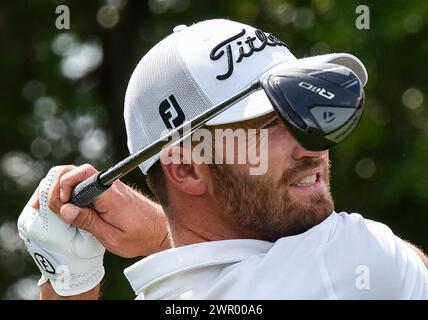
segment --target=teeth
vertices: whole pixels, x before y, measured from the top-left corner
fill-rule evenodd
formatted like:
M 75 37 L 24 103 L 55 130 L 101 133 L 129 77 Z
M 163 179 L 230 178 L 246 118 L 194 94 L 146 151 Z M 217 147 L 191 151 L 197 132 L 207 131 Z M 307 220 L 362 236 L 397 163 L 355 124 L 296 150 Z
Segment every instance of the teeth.
M 316 183 L 316 174 L 315 174 L 303 178 L 297 181 L 296 184 L 299 185 L 305 186 L 306 185 L 311 185 Z

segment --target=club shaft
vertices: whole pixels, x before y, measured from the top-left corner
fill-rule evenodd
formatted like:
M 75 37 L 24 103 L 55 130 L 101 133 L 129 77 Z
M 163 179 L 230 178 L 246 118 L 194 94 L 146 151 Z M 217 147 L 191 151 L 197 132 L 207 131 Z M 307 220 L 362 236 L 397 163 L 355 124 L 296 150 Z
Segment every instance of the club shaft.
M 106 186 L 111 185 L 115 180 L 119 179 L 134 169 L 143 162 L 160 152 L 164 148 L 173 144 L 189 135 L 202 126 L 207 122 L 239 101 L 246 97 L 253 92 L 261 88 L 260 81 L 256 81 L 235 95 L 217 105 L 210 108 L 195 118 L 185 123 L 171 131 L 167 134 L 139 151 L 129 156 L 107 170 L 102 172 L 99 177 L 99 182 Z

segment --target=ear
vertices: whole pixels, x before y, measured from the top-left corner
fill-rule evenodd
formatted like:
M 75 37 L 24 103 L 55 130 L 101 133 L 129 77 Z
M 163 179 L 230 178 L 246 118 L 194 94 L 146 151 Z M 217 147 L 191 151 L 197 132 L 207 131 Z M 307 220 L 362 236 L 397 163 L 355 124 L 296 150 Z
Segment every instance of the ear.
M 163 151 L 165 152 L 161 158 L 161 165 L 165 176 L 169 184 L 182 192 L 192 195 L 203 195 L 207 190 L 206 176 L 203 173 L 202 165 L 194 164 L 191 159 L 191 155 L 186 148 L 179 146 L 173 146 Z M 168 157 L 170 161 L 165 161 Z

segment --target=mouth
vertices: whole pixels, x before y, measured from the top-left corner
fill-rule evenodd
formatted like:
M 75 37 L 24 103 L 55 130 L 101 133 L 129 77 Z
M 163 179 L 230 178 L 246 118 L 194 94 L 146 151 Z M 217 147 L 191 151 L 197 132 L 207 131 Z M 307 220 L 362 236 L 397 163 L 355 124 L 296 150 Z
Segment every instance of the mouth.
M 300 177 L 294 182 L 290 184 L 290 188 L 291 187 L 299 189 L 316 189 L 320 187 L 322 183 L 322 180 L 321 169 L 317 169 L 316 171 L 312 170 L 312 172 L 311 172 L 306 173 Z

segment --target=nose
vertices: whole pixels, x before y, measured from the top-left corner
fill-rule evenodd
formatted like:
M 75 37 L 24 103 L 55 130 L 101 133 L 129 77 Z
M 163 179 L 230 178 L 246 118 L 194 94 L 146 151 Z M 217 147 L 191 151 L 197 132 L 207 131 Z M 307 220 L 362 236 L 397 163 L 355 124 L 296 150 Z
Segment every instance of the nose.
M 300 145 L 297 141 L 294 142 L 296 142 L 292 153 L 293 159 L 298 160 L 299 160 L 306 157 L 307 158 L 322 158 L 328 155 L 328 150 L 318 151 L 311 151 L 307 150 Z

